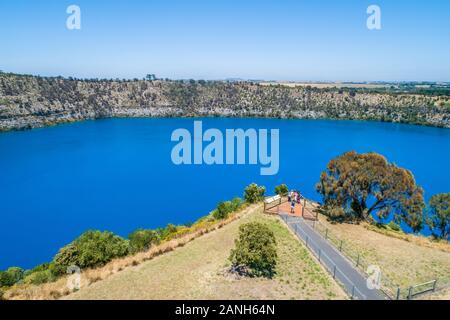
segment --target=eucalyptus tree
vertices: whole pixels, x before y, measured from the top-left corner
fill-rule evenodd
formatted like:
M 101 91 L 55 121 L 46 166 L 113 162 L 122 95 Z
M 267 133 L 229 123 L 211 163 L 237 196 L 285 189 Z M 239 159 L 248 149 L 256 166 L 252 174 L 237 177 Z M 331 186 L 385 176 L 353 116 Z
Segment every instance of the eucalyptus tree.
M 432 197 L 429 204 L 429 213 L 427 219 L 427 223 L 432 231 L 434 236 L 441 239 L 448 239 L 450 235 L 450 193 L 446 193 L 444 194 L 438 194 Z
M 423 210 L 425 206 L 423 196 L 423 190 L 416 184 L 413 174 L 408 170 L 398 167 L 394 164 L 388 162 L 386 158 L 381 155 L 374 153 L 359 154 L 355 152 L 348 152 L 328 162 L 327 168 L 322 174 L 316 188 L 323 198 L 322 210 L 332 218 L 343 220 L 369 220 L 374 213 L 383 219 L 393 214 L 397 221 L 403 221 L 412 228 L 415 233 L 423 229 L 424 219 Z

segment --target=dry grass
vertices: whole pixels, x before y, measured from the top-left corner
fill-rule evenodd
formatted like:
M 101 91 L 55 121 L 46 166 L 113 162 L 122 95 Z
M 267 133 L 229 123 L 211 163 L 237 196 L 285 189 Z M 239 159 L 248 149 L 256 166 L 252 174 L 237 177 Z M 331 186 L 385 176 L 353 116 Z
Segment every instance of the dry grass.
M 430 238 L 422 236 L 412 234 L 408 234 L 401 231 L 396 231 L 391 229 L 386 225 L 384 229 L 376 226 L 367 224 L 368 223 L 363 223 L 364 228 L 384 235 L 406 241 L 417 245 L 423 247 L 427 247 L 433 249 L 439 250 L 445 252 L 450 253 L 450 245 L 448 241 L 442 240 L 437 240 Z
M 432 294 L 424 295 L 419 297 L 420 300 L 450 300 L 450 287 Z
M 105 280 L 94 283 L 67 297 L 71 299 L 345 299 L 346 296 L 342 290 L 311 256 L 307 250 L 291 233 L 278 217 L 263 215 L 260 206 L 238 221 L 226 225 L 222 228 L 186 244 L 184 247 L 113 275 Z M 279 261 L 276 270 L 276 276 L 272 279 L 250 278 L 238 278 L 230 275 L 225 271 L 229 265 L 228 257 L 241 224 L 250 221 L 260 221 L 265 223 L 274 231 L 277 241 Z
M 367 83 L 369 84 L 361 83 L 346 83 L 336 82 L 324 83 L 302 82 L 262 82 L 261 85 L 266 86 L 276 85 L 280 85 L 293 88 L 298 87 L 309 87 L 322 89 L 327 88 L 364 88 L 371 89 L 382 88 L 386 88 L 390 85 Z
M 205 224 L 205 227 L 200 228 L 190 233 L 181 235 L 175 239 L 170 240 L 152 248 L 148 251 L 139 253 L 135 255 L 117 259 L 100 268 L 83 270 L 81 282 L 81 287 L 87 287 L 101 280 L 104 280 L 116 274 L 131 268 L 135 267 L 144 262 L 155 258 L 163 254 L 173 251 L 177 248 L 182 247 L 193 240 L 218 229 L 244 216 L 249 212 L 254 210 L 259 206 L 250 206 L 222 221 L 211 224 Z M 40 285 L 25 285 L 27 284 L 16 285 L 6 291 L 4 295 L 4 299 L 34 300 L 58 299 L 71 293 L 67 287 L 68 277 L 63 277 L 56 281 Z
M 373 264 L 379 266 L 386 277 L 393 281 L 394 284 L 404 288 L 436 279 L 443 279 L 444 282 L 450 281 L 450 244 L 443 242 L 435 242 L 428 238 L 406 234 L 387 229 L 382 229 L 363 223 L 358 225 L 352 224 L 333 224 L 327 221 L 326 217 L 319 215 L 320 222 L 328 228 L 333 236 L 344 241 L 344 249 L 357 255 L 359 253 L 365 265 Z

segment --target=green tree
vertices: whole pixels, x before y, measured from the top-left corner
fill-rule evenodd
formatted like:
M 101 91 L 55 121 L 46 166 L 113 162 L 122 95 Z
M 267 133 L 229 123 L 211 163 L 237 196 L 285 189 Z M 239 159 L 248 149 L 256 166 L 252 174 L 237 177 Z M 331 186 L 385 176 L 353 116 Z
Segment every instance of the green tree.
M 238 237 L 235 241 L 235 248 L 231 250 L 229 259 L 232 263 L 234 267 L 243 267 L 247 268 L 250 275 L 271 277 L 274 273 L 277 261 L 276 240 L 273 232 L 269 228 L 268 226 L 258 222 L 253 222 L 244 224 L 239 227 L 239 233 Z
M 151 246 L 159 243 L 159 237 L 157 232 L 153 230 L 143 229 L 138 229 L 130 234 L 128 237 L 129 240 L 130 250 L 131 253 L 135 253 L 148 250 Z
M 450 193 L 441 194 L 435 195 L 431 198 L 429 205 L 429 213 L 426 221 L 428 225 L 432 231 L 434 236 L 441 239 L 448 239 L 450 234 Z
M 217 207 L 214 211 L 213 213 L 213 217 L 217 220 L 219 220 L 224 219 L 228 217 L 230 213 L 232 213 L 240 209 L 242 205 L 242 199 L 238 197 L 237 197 L 232 200 L 233 201 L 220 202 Z
M 236 197 L 232 199 L 231 204 L 232 208 L 232 212 L 234 212 L 238 210 L 242 207 L 243 203 L 242 199 L 238 197 Z
M 87 231 L 71 243 L 60 250 L 53 260 L 55 265 L 63 270 L 70 266 L 75 265 L 81 268 L 95 267 L 103 265 L 115 258 L 124 256 L 128 254 L 128 241 L 108 231 L 103 232 L 99 231 Z
M 164 228 L 159 228 L 156 230 L 161 241 L 166 240 L 169 238 L 178 231 L 178 227 L 175 225 L 170 223 Z
M 220 202 L 217 207 L 213 214 L 214 218 L 218 220 L 224 219 L 228 217 L 229 213 L 231 213 L 233 210 L 232 203 L 229 201 L 225 201 L 227 202 Z
M 25 277 L 24 282 L 27 284 L 32 284 L 37 285 L 54 281 L 58 278 L 59 275 L 55 275 L 51 270 L 47 269 L 48 270 L 36 271 L 29 274 Z
M 0 274 L 0 287 L 8 287 L 12 286 L 24 278 L 24 270 L 18 267 L 10 267 L 5 271 L 1 271 Z
M 388 162 L 383 156 L 375 153 L 359 154 L 355 152 L 348 152 L 330 161 L 326 171 L 322 172 L 319 183 L 315 187 L 322 196 L 323 200 L 322 210 L 332 218 L 344 220 L 368 220 L 371 215 L 376 213 L 379 217 L 386 217 L 393 212 L 398 221 L 402 220 L 412 228 L 415 233 L 422 229 L 424 220 L 423 211 L 425 206 L 423 198 L 423 190 L 417 186 L 414 178 L 411 172 Z
M 277 195 L 284 196 L 288 194 L 289 190 L 287 185 L 286 184 L 282 184 L 280 185 L 275 187 L 275 192 Z
M 263 200 L 266 189 L 262 186 L 258 186 L 257 184 L 253 183 L 251 184 L 245 188 L 244 198 L 247 203 L 255 203 Z

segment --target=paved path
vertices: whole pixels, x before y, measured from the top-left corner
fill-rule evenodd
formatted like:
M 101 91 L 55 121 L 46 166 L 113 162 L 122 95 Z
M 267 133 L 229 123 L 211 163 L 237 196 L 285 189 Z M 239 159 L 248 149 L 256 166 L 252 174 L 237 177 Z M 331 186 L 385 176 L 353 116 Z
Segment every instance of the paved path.
M 372 290 L 367 287 L 366 278 L 355 268 L 351 262 L 347 259 L 333 246 L 311 227 L 307 224 L 303 218 L 280 213 L 281 217 L 300 239 L 304 241 L 306 245 L 325 267 L 345 288 L 348 294 L 356 299 L 365 300 L 382 300 L 387 298 L 380 290 Z

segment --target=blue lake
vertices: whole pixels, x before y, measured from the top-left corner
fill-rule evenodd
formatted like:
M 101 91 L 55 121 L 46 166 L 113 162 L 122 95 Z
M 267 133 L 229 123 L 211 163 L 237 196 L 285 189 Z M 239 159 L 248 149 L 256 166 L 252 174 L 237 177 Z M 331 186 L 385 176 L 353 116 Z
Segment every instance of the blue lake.
M 302 191 L 307 197 L 320 200 L 314 186 L 329 160 L 347 151 L 369 152 L 373 151 L 383 154 L 391 161 L 412 171 L 417 181 L 425 190 L 427 200 L 435 193 L 450 192 L 450 130 L 444 129 L 387 123 L 341 121 L 250 119 L 209 119 L 203 119 L 204 129 L 217 128 L 221 130 L 239 128 L 263 128 L 280 130 L 280 170 L 276 176 L 260 176 L 260 165 L 228 166 L 175 166 L 171 160 L 171 151 L 175 143 L 170 141 L 172 131 L 178 128 L 193 128 L 194 119 L 113 119 L 90 121 L 35 130 L 0 134 L 0 270 L 13 265 L 28 268 L 50 260 L 59 249 L 88 229 L 110 230 L 124 237 L 137 228 L 153 228 L 172 223 L 179 224 L 194 221 L 214 208 L 219 201 L 241 196 L 245 186 L 252 182 L 265 185 L 271 194 L 275 185 L 285 183 Z

